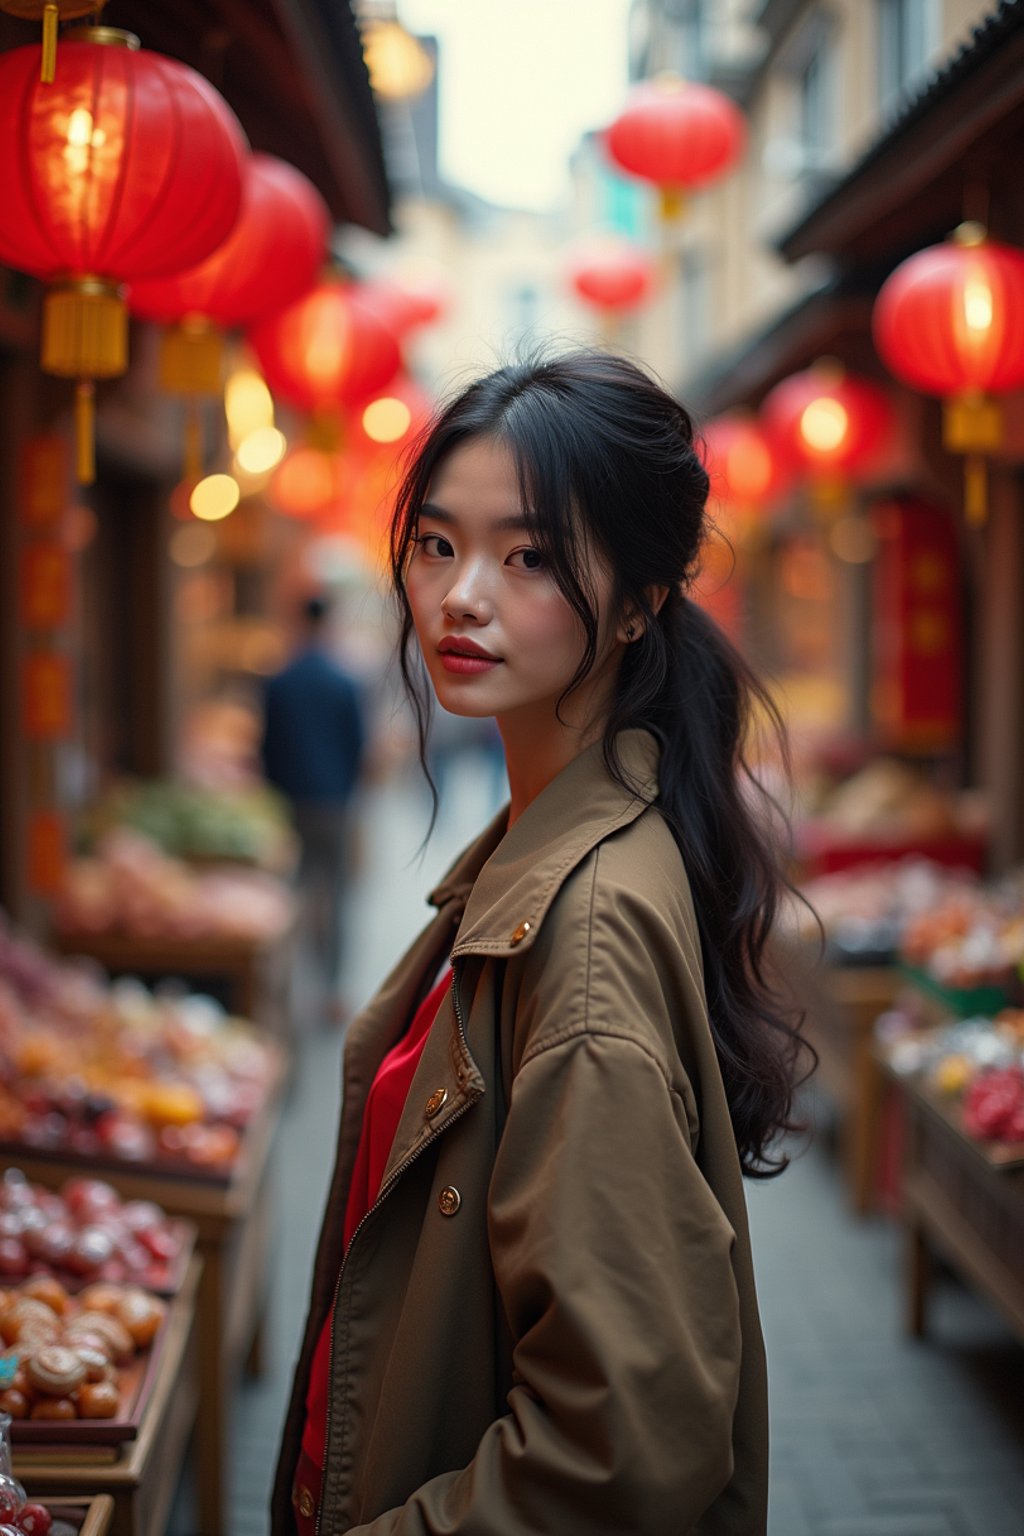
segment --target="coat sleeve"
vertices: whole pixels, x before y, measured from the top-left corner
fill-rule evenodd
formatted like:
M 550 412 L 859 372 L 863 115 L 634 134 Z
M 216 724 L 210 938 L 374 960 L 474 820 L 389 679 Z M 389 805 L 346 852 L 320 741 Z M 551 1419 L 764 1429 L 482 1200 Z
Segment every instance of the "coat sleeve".
M 496 1280 L 512 1335 L 514 1379 L 506 1413 L 487 1429 L 469 1466 L 431 1479 L 403 1505 L 353 1529 L 353 1536 L 557 1536 L 586 1531 L 589 1536 L 683 1536 L 731 1479 L 732 1423 L 738 1392 L 741 1347 L 738 1293 L 731 1262 L 734 1234 L 693 1158 L 684 1105 L 646 1045 L 632 1037 L 589 1031 L 546 1047 L 524 1063 L 517 1075 L 491 1186 L 490 1233 Z

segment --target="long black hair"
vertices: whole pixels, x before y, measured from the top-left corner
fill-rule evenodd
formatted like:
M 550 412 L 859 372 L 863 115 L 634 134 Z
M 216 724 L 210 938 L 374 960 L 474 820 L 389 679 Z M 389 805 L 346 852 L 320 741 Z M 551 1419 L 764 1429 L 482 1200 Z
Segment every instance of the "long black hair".
M 789 1160 L 770 1149 L 777 1135 L 794 1127 L 792 1103 L 803 1045 L 798 1020 L 775 992 L 765 950 L 785 884 L 780 862 L 777 815 L 752 774 L 746 755 L 755 713 L 784 739 L 782 723 L 769 694 L 708 614 L 689 595 L 706 539 L 708 478 L 689 413 L 633 362 L 599 351 L 581 351 L 507 365 L 472 384 L 442 411 L 419 444 L 399 491 L 391 531 L 391 575 L 402 614 L 401 669 L 416 710 L 423 757 L 431 703 L 418 662 L 404 577 L 420 510 L 440 465 L 457 446 L 475 438 L 492 438 L 509 448 L 516 465 L 526 522 L 553 578 L 579 619 L 585 639 L 584 653 L 563 699 L 587 676 L 596 659 L 598 632 L 588 549 L 597 549 L 613 572 L 616 612 L 637 616 L 640 637 L 625 649 L 602 745 L 610 772 L 626 785 L 615 739 L 625 728 L 646 727 L 661 740 L 659 808 L 677 841 L 689 876 L 701 941 L 710 1020 L 744 1173 L 763 1178 L 779 1172 Z M 648 593 L 665 586 L 670 594 L 656 613 Z

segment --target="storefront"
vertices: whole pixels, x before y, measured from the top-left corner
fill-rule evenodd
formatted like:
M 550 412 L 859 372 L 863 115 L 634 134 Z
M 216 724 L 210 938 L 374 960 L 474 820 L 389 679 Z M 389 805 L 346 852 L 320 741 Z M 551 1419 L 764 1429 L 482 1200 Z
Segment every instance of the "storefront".
M 71 472 L 70 385 L 42 375 L 38 365 L 40 285 L 16 273 L 0 270 L 0 402 L 4 439 L 0 463 L 0 738 L 0 905 L 25 922 L 39 922 L 68 834 L 67 814 L 114 772 L 154 775 L 168 770 L 179 725 L 180 673 L 188 626 L 175 623 L 182 572 L 168 557 L 174 526 L 170 495 L 181 476 L 181 410 L 157 389 L 156 337 L 151 326 L 132 324 L 129 373 L 97 388 L 95 486 L 76 490 Z M 138 31 L 144 47 L 186 62 L 212 82 L 235 111 L 252 148 L 288 161 L 313 181 L 335 220 L 385 234 L 389 229 L 388 192 L 378 127 L 355 21 L 348 7 L 283 0 L 250 6 L 135 6 L 115 0 L 103 10 L 104 25 Z M 32 24 L 0 15 L 0 50 L 33 43 L 39 34 Z M 209 451 L 222 429 L 212 416 L 206 427 Z M 192 598 L 192 611 L 202 623 L 202 595 Z

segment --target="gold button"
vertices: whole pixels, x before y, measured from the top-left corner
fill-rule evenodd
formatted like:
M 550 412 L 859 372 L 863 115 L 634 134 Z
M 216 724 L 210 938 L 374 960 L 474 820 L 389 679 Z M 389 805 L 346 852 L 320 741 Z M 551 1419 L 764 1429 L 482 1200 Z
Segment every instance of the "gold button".
M 513 931 L 510 938 L 510 942 L 514 945 L 518 944 L 530 933 L 532 926 L 529 921 L 522 921 Z
M 425 1114 L 428 1119 L 434 1117 L 447 1102 L 448 1092 L 446 1087 L 439 1087 L 429 1097 L 425 1105 Z
M 449 1217 L 454 1215 L 459 1209 L 461 1205 L 461 1196 L 458 1190 L 453 1186 L 445 1186 L 438 1196 L 438 1204 L 441 1214 Z
M 315 1502 L 309 1489 L 302 1485 L 299 1489 L 297 1505 L 300 1515 L 305 1519 L 312 1518 L 316 1510 Z

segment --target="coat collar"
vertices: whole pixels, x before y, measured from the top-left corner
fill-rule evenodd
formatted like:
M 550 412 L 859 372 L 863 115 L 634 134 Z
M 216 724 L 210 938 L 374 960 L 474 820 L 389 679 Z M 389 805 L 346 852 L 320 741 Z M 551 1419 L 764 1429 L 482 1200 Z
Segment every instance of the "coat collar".
M 638 817 L 657 797 L 659 749 L 655 736 L 643 729 L 621 732 L 616 741 L 623 769 L 636 792 L 628 791 L 607 773 L 600 741 L 581 753 L 535 798 L 508 832 L 506 808 L 462 855 L 428 899 L 437 907 L 459 898 L 467 903 L 452 952 L 453 961 L 470 954 L 509 956 L 523 952 L 533 943 L 544 917 L 565 878 L 597 844 Z

